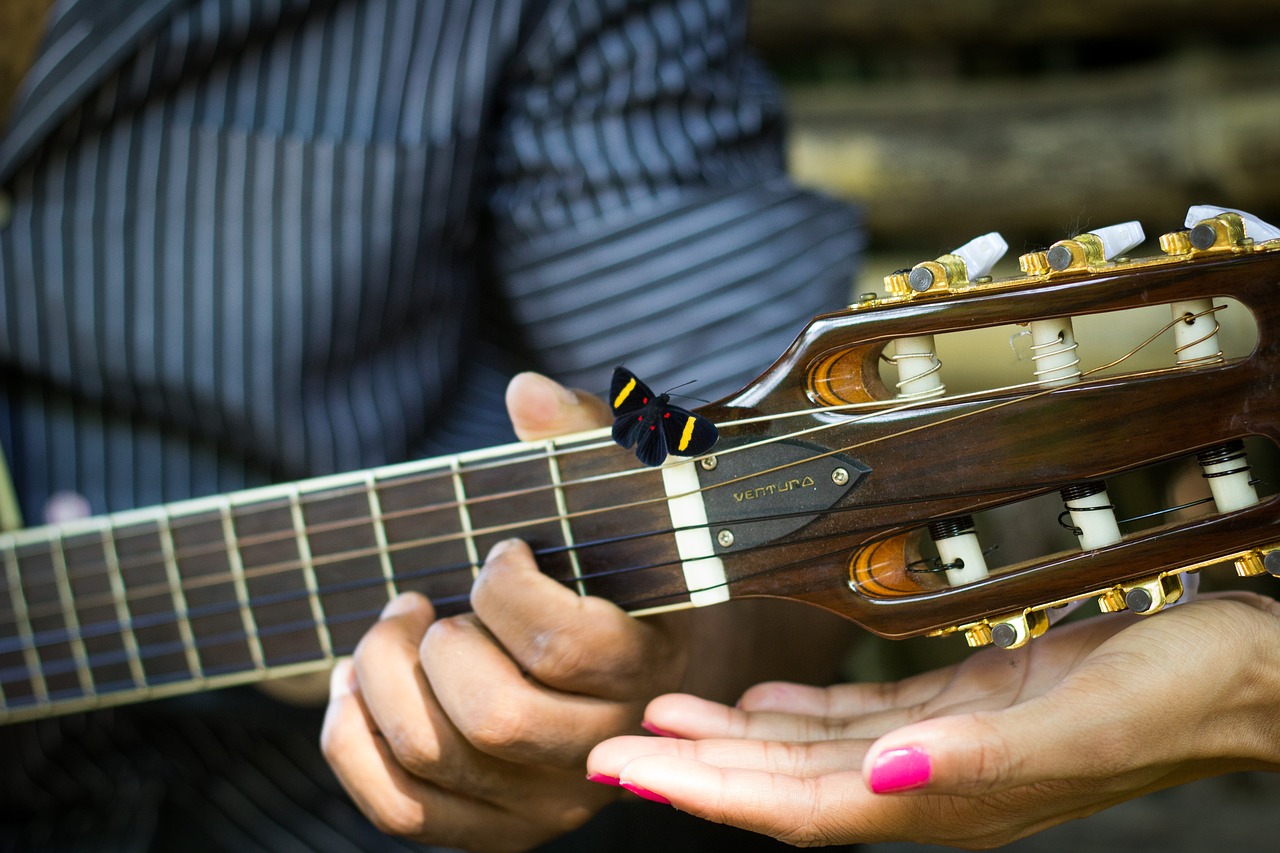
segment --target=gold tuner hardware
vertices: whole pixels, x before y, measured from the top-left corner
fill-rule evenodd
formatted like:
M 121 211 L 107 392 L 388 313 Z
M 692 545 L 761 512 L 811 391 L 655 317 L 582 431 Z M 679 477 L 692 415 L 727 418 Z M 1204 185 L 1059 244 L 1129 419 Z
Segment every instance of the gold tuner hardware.
M 1038 251 L 1021 255 L 1019 258 L 1019 266 L 1022 272 L 1030 276 L 1046 275 L 1050 269 L 1046 251 Z
M 1237 574 L 1242 577 L 1256 576 L 1267 573 L 1262 552 L 1256 551 L 1251 551 L 1236 559 L 1234 564 Z
M 1235 566 L 1238 576 L 1252 576 L 1264 574 L 1269 574 L 1280 577 L 1280 545 L 1273 545 L 1248 552 L 1236 559 Z
M 1011 650 L 1019 648 L 1027 644 L 1030 640 L 1043 634 L 1050 627 L 1047 613 L 1042 610 L 1037 610 L 1026 613 L 1020 613 L 988 620 L 969 626 L 965 629 L 965 639 L 971 647 L 993 644 L 1000 648 Z
M 1179 599 L 1183 593 L 1183 585 L 1179 576 L 1175 574 L 1151 578 L 1131 584 L 1126 584 L 1104 591 L 1099 598 L 1099 607 L 1104 612 L 1116 612 L 1127 609 L 1139 614 L 1148 615 L 1158 612 Z
M 1236 213 L 1225 212 L 1200 221 L 1187 231 L 1180 231 L 1162 235 L 1160 242 L 1161 248 L 1167 255 L 1191 255 L 1232 251 L 1251 246 L 1253 241 L 1247 237 L 1244 220 Z
M 1161 249 L 1166 255 L 1173 256 L 1186 255 L 1190 253 L 1192 248 L 1190 240 L 1189 231 L 1176 231 L 1161 235 L 1159 242 Z
M 1086 270 L 1103 266 L 1106 262 L 1104 243 L 1097 235 L 1090 233 L 1083 233 L 1074 238 L 1059 241 L 1051 246 L 1045 254 L 1047 263 L 1051 272 L 1060 272 Z
M 935 260 L 922 262 L 910 269 L 896 272 L 884 278 L 887 293 L 892 296 L 904 296 L 908 297 L 927 292 L 940 293 L 948 292 L 955 286 L 967 282 L 966 266 L 963 259 L 953 254 L 944 254 Z
M 992 643 L 992 632 L 990 623 L 984 621 L 968 627 L 964 632 L 965 639 L 969 647 L 974 648 L 985 646 Z

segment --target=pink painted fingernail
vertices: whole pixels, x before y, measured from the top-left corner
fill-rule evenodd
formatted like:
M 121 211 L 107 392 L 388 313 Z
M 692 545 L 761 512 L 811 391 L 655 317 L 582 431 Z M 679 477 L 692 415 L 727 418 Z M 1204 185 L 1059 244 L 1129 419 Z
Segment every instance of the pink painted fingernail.
M 875 759 L 870 776 L 870 788 L 875 793 L 889 793 L 919 788 L 928 784 L 932 774 L 931 762 L 927 753 L 919 747 L 912 746 L 888 750 L 882 753 Z
M 646 721 L 642 721 L 641 727 L 655 735 L 668 738 L 677 738 L 678 736 Z
M 620 785 L 620 780 L 616 777 L 601 773 L 592 772 L 587 775 L 587 780 L 596 783 L 616 787 Z
M 628 782 L 622 782 L 621 787 L 644 799 L 666 805 L 670 805 L 670 801 L 661 795 Z

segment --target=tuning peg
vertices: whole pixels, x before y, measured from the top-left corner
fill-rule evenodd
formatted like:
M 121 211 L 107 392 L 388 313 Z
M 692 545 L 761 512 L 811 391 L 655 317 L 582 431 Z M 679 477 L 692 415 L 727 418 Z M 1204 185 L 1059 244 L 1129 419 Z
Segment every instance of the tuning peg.
M 1000 648 L 1011 650 L 1025 646 L 1030 640 L 1043 634 L 1049 628 L 1049 620 L 1045 611 L 1039 610 L 982 621 L 965 629 L 966 642 L 971 647 L 977 647 L 993 644 Z
M 945 291 L 955 284 L 974 281 L 989 275 L 993 267 L 1007 251 L 1007 243 L 998 232 L 990 232 L 966 243 L 960 247 L 933 260 L 923 262 L 909 269 L 896 272 L 885 278 L 886 291 L 891 295 L 906 296 L 931 290 Z
M 1280 546 L 1270 545 L 1263 548 L 1253 550 L 1236 559 L 1235 566 L 1238 575 L 1243 577 L 1259 575 L 1268 573 L 1274 576 L 1280 577 Z
M 1191 205 L 1183 222 L 1186 227 L 1193 229 L 1193 246 L 1195 241 L 1194 234 L 1194 227 L 1227 212 L 1239 216 L 1244 228 L 1245 235 L 1256 243 L 1269 241 L 1280 237 L 1280 229 L 1244 211 L 1212 205 Z M 1204 245 L 1196 248 L 1206 248 Z
M 1045 259 L 1051 271 L 1061 272 L 1070 269 L 1086 269 L 1092 266 L 1099 266 L 1112 260 L 1138 245 L 1146 238 L 1139 221 L 1129 221 L 1083 233 L 1073 238 L 1057 242 L 1046 252 Z
M 965 263 L 968 280 L 972 281 L 989 275 L 994 266 L 1008 250 L 1008 244 L 999 232 L 990 232 L 975 238 L 950 253 L 961 258 Z
M 1145 233 L 1139 221 L 1129 221 L 1101 228 L 1088 232 L 1098 237 L 1102 244 L 1104 258 L 1109 261 L 1122 256 L 1130 250 L 1141 244 L 1145 239 Z
M 1168 575 L 1150 578 L 1130 584 L 1126 584 L 1107 590 L 1098 599 L 1100 609 L 1104 612 L 1116 612 L 1127 609 L 1143 615 L 1155 613 L 1174 603 L 1182 596 L 1184 589 L 1180 575 Z

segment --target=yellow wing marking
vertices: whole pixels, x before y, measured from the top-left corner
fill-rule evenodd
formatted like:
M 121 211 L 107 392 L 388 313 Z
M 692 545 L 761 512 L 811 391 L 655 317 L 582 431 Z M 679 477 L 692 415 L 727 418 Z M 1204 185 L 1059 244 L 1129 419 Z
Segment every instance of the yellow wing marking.
M 619 393 L 613 402 L 613 409 L 618 409 L 634 389 L 636 385 L 636 380 L 633 376 Z

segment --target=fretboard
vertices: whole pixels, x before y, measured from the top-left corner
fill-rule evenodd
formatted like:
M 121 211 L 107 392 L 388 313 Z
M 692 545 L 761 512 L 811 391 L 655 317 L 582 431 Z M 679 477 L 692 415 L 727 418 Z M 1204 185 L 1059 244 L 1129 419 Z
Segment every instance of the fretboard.
M 4 581 L 0 586 L 0 721 L 7 722 L 316 670 L 349 653 L 389 599 L 408 589 L 428 595 L 442 617 L 469 610 L 469 591 L 488 551 L 499 540 L 516 536 L 530 542 L 543 572 L 585 595 L 602 596 L 637 614 L 724 599 L 723 581 L 698 579 L 712 555 L 707 536 L 691 461 L 658 470 L 641 468 L 601 432 L 541 443 L 520 445 L 188 501 L 0 536 Z

